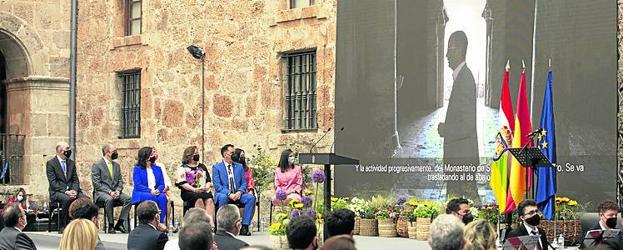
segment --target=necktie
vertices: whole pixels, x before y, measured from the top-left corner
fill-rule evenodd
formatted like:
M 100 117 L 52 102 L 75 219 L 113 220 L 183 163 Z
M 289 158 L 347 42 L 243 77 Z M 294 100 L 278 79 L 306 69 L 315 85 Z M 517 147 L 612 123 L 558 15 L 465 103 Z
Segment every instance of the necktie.
M 67 176 L 66 169 L 66 161 L 61 161 L 61 163 L 62 171 L 65 177 Z
M 108 162 L 108 168 L 111 179 L 112 181 L 113 177 L 113 167 L 112 162 Z
M 229 182 L 230 193 L 235 193 L 235 186 L 232 169 L 231 165 L 228 165 L 227 168 L 228 168 Z

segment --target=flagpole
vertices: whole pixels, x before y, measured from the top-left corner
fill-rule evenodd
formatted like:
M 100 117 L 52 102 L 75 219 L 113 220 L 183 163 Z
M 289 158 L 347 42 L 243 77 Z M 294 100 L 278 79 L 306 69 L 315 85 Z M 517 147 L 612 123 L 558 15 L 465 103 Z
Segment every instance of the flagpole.
M 535 73 L 535 64 L 536 42 L 536 30 L 537 24 L 538 4 L 538 0 L 535 0 L 533 27 L 532 45 L 531 74 L 531 78 L 530 109 L 530 115 L 531 119 L 529 120 L 533 121 L 533 111 L 534 95 Z

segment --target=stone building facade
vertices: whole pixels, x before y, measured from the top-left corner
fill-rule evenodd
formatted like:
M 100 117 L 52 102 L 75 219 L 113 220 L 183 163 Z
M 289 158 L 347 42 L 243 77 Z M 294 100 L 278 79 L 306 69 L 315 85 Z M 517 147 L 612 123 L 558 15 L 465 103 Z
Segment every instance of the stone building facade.
M 192 145 L 205 148 L 202 161 L 211 165 L 221 159 L 219 147 L 230 142 L 252 154 L 254 145 L 260 145 L 276 158 L 281 150 L 295 144 L 305 150 L 329 128 L 333 126 L 336 24 L 337 0 L 291 1 L 305 6 L 291 6 L 290 0 L 184 1 L 155 0 L 141 2 L 142 11 L 133 13 L 126 12 L 133 1 L 81 1 L 78 22 L 77 163 L 81 180 L 90 180 L 90 166 L 101 157 L 101 144 L 112 143 L 118 146 L 123 175 L 129 185 L 126 190 L 131 190 L 131 174 L 139 147 L 154 146 L 160 153 L 159 164 L 165 165 L 170 177 L 180 164 L 183 150 Z M 295 131 L 286 130 L 285 120 L 286 56 L 300 51 L 311 52 L 315 57 L 317 128 Z M 140 135 L 124 138 L 124 94 L 126 83 L 123 75 L 128 72 L 140 76 Z M 202 83 L 202 63 L 190 55 L 186 47 L 192 44 L 205 50 L 205 79 Z M 140 32 L 129 32 L 126 19 L 141 12 Z M 318 151 L 328 151 L 332 141 L 332 132 L 317 145 Z M 82 181 L 83 189 L 91 190 L 91 181 Z M 179 190 L 174 187 L 173 192 L 180 205 Z M 205 92 L 204 110 L 202 110 L 202 85 Z M 202 113 L 206 121 L 202 137 Z
M 3 163 L 9 162 L 9 178 L 2 179 L 2 184 L 13 184 L 0 186 L 0 193 L 11 193 L 19 187 L 23 187 L 40 198 L 47 197 L 47 181 L 45 175 L 45 163 L 54 153 L 54 147 L 58 141 L 67 140 L 69 124 L 69 68 L 70 24 L 70 1 L 52 0 L 44 1 L 26 0 L 22 1 L 0 0 L 0 150 L 0 158 Z

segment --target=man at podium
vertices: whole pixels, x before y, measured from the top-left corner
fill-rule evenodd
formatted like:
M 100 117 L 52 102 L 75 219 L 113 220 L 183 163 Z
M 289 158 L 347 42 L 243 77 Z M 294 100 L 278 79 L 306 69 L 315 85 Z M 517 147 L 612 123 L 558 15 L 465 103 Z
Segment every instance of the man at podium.
M 540 223 L 541 217 L 541 213 L 538 209 L 535 201 L 527 199 L 523 201 L 518 205 L 517 212 L 522 222 L 520 224 L 517 228 L 513 230 L 508 234 L 507 239 L 510 238 L 523 236 L 530 235 L 540 235 L 539 243 L 542 249 L 546 249 L 549 244 L 544 230 L 538 227 Z

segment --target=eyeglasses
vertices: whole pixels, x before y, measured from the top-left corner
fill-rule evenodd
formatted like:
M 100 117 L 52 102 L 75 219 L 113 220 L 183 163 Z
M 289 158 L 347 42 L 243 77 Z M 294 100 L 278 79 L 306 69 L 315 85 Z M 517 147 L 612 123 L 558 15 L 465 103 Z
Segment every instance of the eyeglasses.
M 531 216 L 536 214 L 540 214 L 540 211 L 537 209 L 530 211 L 525 213 L 524 215 L 526 215 Z

